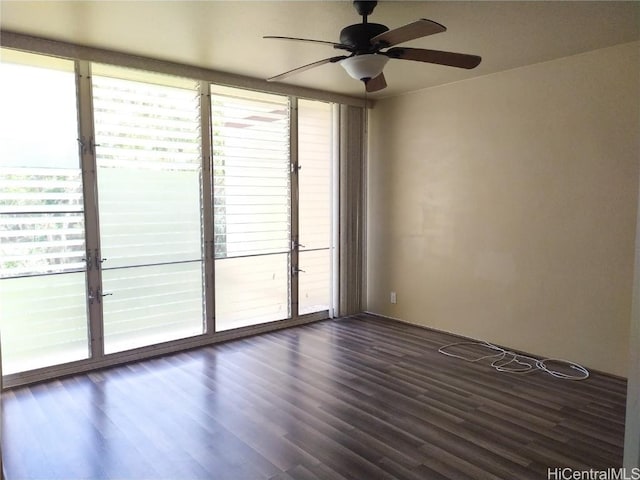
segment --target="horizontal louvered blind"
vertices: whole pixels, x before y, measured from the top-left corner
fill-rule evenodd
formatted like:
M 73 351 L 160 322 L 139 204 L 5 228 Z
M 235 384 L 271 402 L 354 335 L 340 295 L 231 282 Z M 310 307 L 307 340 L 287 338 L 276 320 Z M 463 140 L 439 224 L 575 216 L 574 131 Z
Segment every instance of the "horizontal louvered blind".
M 84 267 L 84 222 L 82 192 L 82 179 L 79 163 L 77 139 L 77 118 L 73 62 L 4 50 L 0 68 L 0 185 L 0 278 L 5 278 L 77 271 Z
M 202 259 L 201 238 L 200 188 L 201 154 L 199 106 L 199 92 L 194 81 L 189 89 L 97 75 L 93 72 L 93 92 L 101 231 L 103 255 L 109 259 L 104 268 L 198 260 Z
M 290 227 L 289 126 L 288 99 L 284 97 L 240 91 L 215 85 L 212 89 L 212 130 L 213 137 L 215 257 L 221 258 L 284 252 L 289 250 Z
M 97 163 L 101 167 L 122 166 L 140 168 L 182 170 L 191 170 L 198 169 L 201 162 L 200 147 L 199 95 L 194 81 L 191 89 L 164 86 L 93 74 L 93 101 L 96 123 Z
M 298 105 L 299 117 L 299 162 L 301 169 L 299 173 L 299 207 L 300 211 L 299 226 L 299 235 L 300 241 L 304 246 L 302 250 L 309 249 L 328 248 L 330 244 L 331 228 L 331 212 L 332 208 L 331 197 L 332 159 L 333 147 L 332 108 L 331 104 L 316 101 L 300 100 Z
M 84 221 L 82 199 L 82 183 L 80 170 L 16 168 L 3 169 L 0 181 L 0 229 L 2 241 L 0 245 L 0 255 L 2 259 L 2 268 L 0 274 L 2 278 L 80 270 L 84 267 L 85 244 L 84 237 Z

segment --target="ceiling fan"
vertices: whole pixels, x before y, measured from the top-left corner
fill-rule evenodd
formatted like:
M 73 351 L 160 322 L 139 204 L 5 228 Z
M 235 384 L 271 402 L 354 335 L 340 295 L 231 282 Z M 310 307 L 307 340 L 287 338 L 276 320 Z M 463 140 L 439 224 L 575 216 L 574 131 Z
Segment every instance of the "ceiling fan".
M 356 10 L 363 18 L 362 23 L 347 26 L 340 32 L 340 43 L 320 40 L 277 36 L 266 36 L 262 38 L 310 42 L 331 45 L 336 49 L 348 51 L 349 55 L 334 56 L 299 67 L 267 79 L 269 81 L 281 80 L 295 74 L 329 63 L 339 63 L 351 77 L 364 82 L 367 92 L 375 92 L 383 89 L 387 86 L 383 71 L 385 65 L 389 59 L 411 60 L 468 69 L 476 68 L 482 60 L 480 56 L 434 50 L 404 47 L 395 47 L 395 45 L 411 40 L 446 31 L 446 27 L 432 20 L 421 19 L 398 28 L 391 30 L 385 25 L 374 23 L 368 23 L 367 19 L 377 5 L 377 1 L 356 1 L 352 2 Z

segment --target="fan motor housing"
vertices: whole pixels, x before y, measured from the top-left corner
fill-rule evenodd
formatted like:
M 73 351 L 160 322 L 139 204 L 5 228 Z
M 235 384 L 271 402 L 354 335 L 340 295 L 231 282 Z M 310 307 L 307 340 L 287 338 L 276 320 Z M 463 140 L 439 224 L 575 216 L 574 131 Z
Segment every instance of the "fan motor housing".
M 375 23 L 360 23 L 345 27 L 340 34 L 340 43 L 350 46 L 359 54 L 372 52 L 375 50 L 375 46 L 371 45 L 370 40 L 374 37 L 389 30 L 387 26 Z

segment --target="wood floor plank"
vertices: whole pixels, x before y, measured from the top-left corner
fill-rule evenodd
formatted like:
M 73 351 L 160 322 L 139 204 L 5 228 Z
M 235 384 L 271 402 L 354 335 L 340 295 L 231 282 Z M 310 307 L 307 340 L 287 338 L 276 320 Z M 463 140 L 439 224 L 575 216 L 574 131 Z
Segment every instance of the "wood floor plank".
M 626 381 L 594 371 L 588 381 L 562 381 L 541 373 L 517 376 L 494 372 L 486 362 L 469 363 L 439 354 L 438 347 L 458 341 L 458 337 L 361 313 L 349 318 L 320 322 L 11 390 L 4 394 L 3 448 L 7 479 L 175 479 L 256 480 L 362 480 L 366 479 L 433 480 L 502 480 L 546 478 L 547 468 L 603 469 L 622 466 Z

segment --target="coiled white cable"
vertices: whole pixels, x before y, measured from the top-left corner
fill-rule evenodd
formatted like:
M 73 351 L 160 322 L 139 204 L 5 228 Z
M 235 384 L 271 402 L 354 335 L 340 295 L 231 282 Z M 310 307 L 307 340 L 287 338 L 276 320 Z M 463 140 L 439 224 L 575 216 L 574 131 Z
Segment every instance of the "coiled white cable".
M 501 348 L 488 342 L 463 341 L 449 344 L 438 349 L 439 353 L 469 362 L 474 363 L 489 359 L 493 359 L 490 365 L 497 371 L 506 373 L 517 374 L 526 374 L 538 371 L 542 371 L 556 378 L 566 380 L 586 380 L 589 376 L 589 371 L 581 365 L 566 360 L 553 358 L 538 359 Z M 446 350 L 462 345 L 469 345 L 489 349 L 492 353 L 475 357 L 470 357 L 454 353 Z M 550 363 L 559 363 L 578 373 L 575 374 L 566 373 L 550 367 Z

